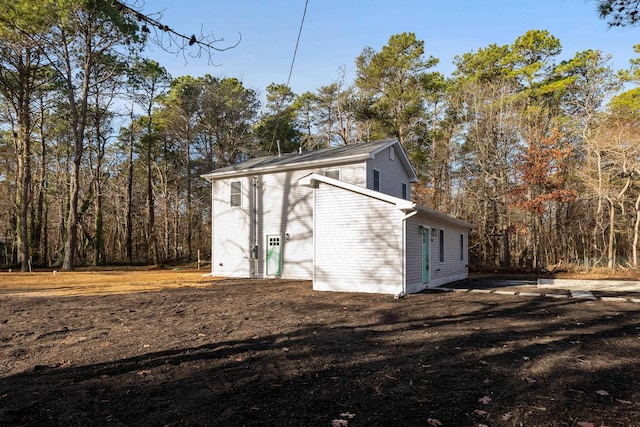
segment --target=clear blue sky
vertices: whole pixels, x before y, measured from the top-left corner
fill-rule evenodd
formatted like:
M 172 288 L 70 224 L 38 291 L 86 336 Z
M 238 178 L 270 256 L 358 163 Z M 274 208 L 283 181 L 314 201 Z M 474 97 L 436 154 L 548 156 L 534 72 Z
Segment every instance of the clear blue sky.
M 435 69 L 448 77 L 454 69 L 452 62 L 455 56 L 493 44 L 510 44 L 519 36 L 532 29 L 545 29 L 559 39 L 563 47 L 559 60 L 572 58 L 576 52 L 588 49 L 598 49 L 613 56 L 612 66 L 616 69 L 626 68 L 634 54 L 632 45 L 640 43 L 640 28 L 611 28 L 597 15 L 596 0 L 309 0 L 303 29 L 290 85 L 295 94 L 313 90 L 337 80 L 341 66 L 350 71 L 348 78 L 353 79 L 355 72 L 355 60 L 366 45 L 378 50 L 386 44 L 391 35 L 403 32 L 414 32 L 419 40 L 424 40 L 426 53 L 441 60 Z M 181 1 L 155 0 L 146 2 L 144 12 L 162 12 L 162 21 L 176 30 L 186 33 L 212 32 L 216 37 L 225 39 L 221 47 L 234 43 L 242 35 L 241 43 L 236 48 L 215 54 L 213 60 L 218 66 L 209 65 L 206 58 L 192 59 L 166 54 L 156 47 L 147 54 L 166 68 L 173 76 L 190 75 L 196 77 L 208 74 L 218 77 L 237 77 L 246 86 L 264 95 L 267 84 L 286 82 L 305 5 L 305 0 L 187 0 Z

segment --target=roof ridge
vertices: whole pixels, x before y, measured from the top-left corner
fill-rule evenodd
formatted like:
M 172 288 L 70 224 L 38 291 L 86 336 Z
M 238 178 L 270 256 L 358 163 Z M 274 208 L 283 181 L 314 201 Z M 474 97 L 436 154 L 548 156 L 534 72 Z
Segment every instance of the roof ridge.
M 389 138 L 373 141 L 362 142 L 334 147 L 326 147 L 314 150 L 303 152 L 291 152 L 280 155 L 264 156 L 249 159 L 243 162 L 217 169 L 203 175 L 205 177 L 220 174 L 244 171 L 259 170 L 265 168 L 274 168 L 280 166 L 287 166 L 309 162 L 318 161 L 325 161 L 356 156 L 367 156 L 376 151 L 376 149 L 392 142 L 397 142 L 397 138 Z

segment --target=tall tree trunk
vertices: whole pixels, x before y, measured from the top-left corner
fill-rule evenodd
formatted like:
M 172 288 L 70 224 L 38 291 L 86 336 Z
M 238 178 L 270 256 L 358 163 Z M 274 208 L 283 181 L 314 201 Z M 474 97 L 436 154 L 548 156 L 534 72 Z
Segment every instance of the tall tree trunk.
M 41 97 L 40 101 L 39 122 L 40 144 L 39 151 L 40 173 L 37 197 L 31 233 L 32 237 L 31 242 L 31 247 L 37 250 L 36 264 L 46 264 L 46 242 L 47 244 L 46 234 L 47 230 L 46 223 L 45 199 L 47 190 L 48 176 L 48 169 L 46 163 L 47 158 L 45 128 L 44 124 L 46 119 L 45 114 L 44 101 Z
M 193 232 L 192 197 L 192 180 L 191 175 L 189 170 L 188 174 L 187 183 L 186 225 L 187 225 L 186 237 L 187 247 L 187 260 L 190 261 L 192 260 L 193 252 L 192 246 L 193 240 L 192 236 Z
M 29 260 L 29 235 L 28 231 L 29 191 L 31 183 L 30 152 L 29 120 L 28 114 L 24 118 L 24 111 L 19 114 L 23 116 L 19 121 L 17 135 L 15 139 L 17 167 L 17 180 L 16 203 L 18 208 L 17 229 L 18 248 L 19 250 L 18 259 L 21 264 L 21 271 L 25 272 L 29 270 L 28 262 Z M 23 107 L 28 109 L 28 105 Z M 26 124 L 23 120 L 27 120 Z
M 614 202 L 610 200 L 609 203 L 610 210 L 609 215 L 609 233 L 607 254 L 608 256 L 608 268 L 614 271 L 615 267 L 615 210 L 615 206 Z
M 74 150 L 74 158 L 71 171 L 69 197 L 69 209 L 66 224 L 66 235 L 64 249 L 64 256 L 62 270 L 72 270 L 74 266 L 74 262 L 77 242 L 78 214 L 79 180 L 80 170 L 80 165 L 83 152 L 83 147 L 76 142 Z
M 185 161 L 186 165 L 187 184 L 186 188 L 187 192 L 186 197 L 186 235 L 187 257 L 187 261 L 191 261 L 193 256 L 192 243 L 193 222 L 192 219 L 192 178 L 191 169 L 190 148 L 191 134 L 190 131 L 186 133 L 189 137 L 186 142 L 186 148 L 185 153 L 186 157 Z
M 133 171 L 134 173 L 133 163 L 134 134 L 133 108 L 131 114 L 131 122 L 130 126 L 127 165 L 128 166 L 127 173 L 127 199 L 126 214 L 125 237 L 125 254 L 127 262 L 132 262 L 133 258 L 133 219 Z
M 633 264 L 634 268 L 638 268 L 639 264 L 638 253 L 638 248 L 640 228 L 640 193 L 636 199 L 634 207 L 636 215 L 634 226 L 634 234 L 632 248 L 632 256 Z
M 16 187 L 17 226 L 18 260 L 21 264 L 21 271 L 25 272 L 29 270 L 28 264 L 30 255 L 29 246 L 28 220 L 31 180 L 31 113 L 30 109 L 32 76 L 31 63 L 31 49 L 24 49 L 17 68 L 18 88 L 14 105 L 16 112 L 17 128 L 14 132 L 14 142 L 17 167 L 16 179 L 17 189 Z
M 104 262 L 104 236 L 103 213 L 102 177 L 102 162 L 104 155 L 104 144 L 101 142 L 102 138 L 99 118 L 96 121 L 96 145 L 97 152 L 95 169 L 94 184 L 95 199 L 94 204 L 94 249 L 92 265 L 97 266 Z
M 104 234 L 102 206 L 103 197 L 101 193 L 101 185 L 96 182 L 96 198 L 94 206 L 94 251 L 92 265 L 97 266 L 104 262 Z
M 36 50 L 30 47 L 22 36 L 13 37 L 11 33 L 14 29 L 9 16 L 9 21 L 2 23 L 10 25 L 6 28 L 8 40 L 6 44 L 3 36 L 2 63 L 0 67 L 0 93 L 6 104 L 7 112 L 5 125 L 10 123 L 15 159 L 15 193 L 14 197 L 15 207 L 10 221 L 14 222 L 12 227 L 15 231 L 11 263 L 18 261 L 23 272 L 29 270 L 30 250 L 31 243 L 29 229 L 30 214 L 32 185 L 31 157 L 32 129 L 33 118 L 31 110 L 36 79 L 40 68 L 39 55 Z
M 147 136 L 148 140 L 147 145 L 146 159 L 147 165 L 147 234 L 149 242 L 149 255 L 154 265 L 158 265 L 158 257 L 157 240 L 155 232 L 155 199 L 153 189 L 153 178 L 152 174 L 153 170 L 152 165 L 152 137 L 151 133 L 152 129 L 151 113 L 150 108 L 148 112 Z
M 69 209 L 66 228 L 67 232 L 64 248 L 63 270 L 73 270 L 77 243 L 78 213 L 78 202 L 80 186 L 80 171 L 84 148 L 85 129 L 88 106 L 89 83 L 91 71 L 92 51 L 91 38 L 85 34 L 85 57 L 83 67 L 83 78 L 82 82 L 79 109 L 73 83 L 74 76 L 71 64 L 71 55 L 67 45 L 63 45 L 67 88 L 72 121 L 73 139 L 73 159 L 69 195 Z

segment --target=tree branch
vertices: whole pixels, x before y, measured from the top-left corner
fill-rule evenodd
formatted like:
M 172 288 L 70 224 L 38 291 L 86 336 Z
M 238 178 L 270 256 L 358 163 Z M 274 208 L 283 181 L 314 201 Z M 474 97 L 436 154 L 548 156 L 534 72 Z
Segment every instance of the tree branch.
M 121 13 L 134 18 L 142 24 L 140 28 L 142 32 L 149 36 L 149 41 L 169 53 L 188 55 L 193 58 L 198 58 L 202 57 L 203 53 L 207 55 L 211 65 L 214 52 L 221 52 L 235 48 L 240 44 L 242 38 L 240 33 L 237 41 L 233 44 L 221 48 L 217 44 L 224 41 L 224 38 L 216 38 L 213 33 L 209 34 L 204 34 L 201 29 L 199 37 L 194 34 L 188 35 L 172 28 L 150 15 L 143 13 L 124 3 L 118 0 L 112 0 L 112 5 Z M 190 49 L 196 50 L 189 52 Z
M 607 19 L 609 27 L 634 26 L 640 24 L 640 0 L 598 0 L 598 11 L 601 19 Z

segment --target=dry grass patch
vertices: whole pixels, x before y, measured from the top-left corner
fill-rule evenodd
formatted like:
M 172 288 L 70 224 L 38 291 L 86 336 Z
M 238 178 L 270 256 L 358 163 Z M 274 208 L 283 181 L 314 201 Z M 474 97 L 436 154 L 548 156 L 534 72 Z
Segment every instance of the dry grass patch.
M 173 288 L 209 286 L 214 279 L 205 275 L 207 270 L 149 270 L 145 271 L 129 270 L 105 271 L 41 272 L 26 273 L 6 272 L 0 273 L 0 292 L 14 296 L 66 296 L 116 294 L 151 291 Z

